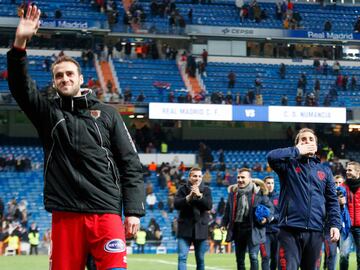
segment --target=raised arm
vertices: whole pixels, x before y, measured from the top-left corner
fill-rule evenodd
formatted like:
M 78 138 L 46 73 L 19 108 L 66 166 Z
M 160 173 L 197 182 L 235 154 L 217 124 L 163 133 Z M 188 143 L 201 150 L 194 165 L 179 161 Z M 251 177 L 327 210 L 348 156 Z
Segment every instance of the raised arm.
M 37 31 L 39 27 L 40 10 L 35 6 L 29 6 L 26 16 L 21 18 L 20 19 L 16 32 L 15 41 L 12 49 L 7 53 L 8 73 L 8 82 L 10 91 L 20 107 L 23 110 L 37 128 L 41 124 L 47 114 L 49 104 L 47 100 L 37 91 L 35 83 L 31 79 L 28 73 L 28 68 L 27 64 L 26 51 L 25 51 L 27 42 L 30 40 Z
M 275 172 L 279 173 L 285 170 L 286 170 L 286 163 L 288 159 L 292 158 L 296 158 L 300 156 L 300 153 L 297 147 L 289 147 L 287 148 L 281 148 L 270 151 L 267 156 L 267 159 L 270 166 Z
M 26 46 L 28 40 L 29 41 L 37 32 L 39 28 L 40 24 L 40 17 L 41 13 L 40 9 L 38 9 L 36 5 L 32 6 L 33 5 L 29 5 L 25 16 L 20 18 L 20 19 L 16 32 L 14 47 L 25 50 Z

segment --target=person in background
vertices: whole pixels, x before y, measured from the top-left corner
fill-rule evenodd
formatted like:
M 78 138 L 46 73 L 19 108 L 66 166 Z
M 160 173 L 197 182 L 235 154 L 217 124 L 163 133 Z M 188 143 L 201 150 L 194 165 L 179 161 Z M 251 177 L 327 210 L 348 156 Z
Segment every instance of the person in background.
M 40 242 L 40 235 L 38 229 L 36 225 L 37 224 L 33 222 L 30 227 L 30 229 L 28 235 L 30 246 L 30 255 L 34 254 L 37 255 L 38 255 L 38 246 Z
M 229 194 L 222 223 L 223 230 L 227 230 L 227 235 L 226 242 L 234 241 L 237 266 L 237 270 L 245 270 L 245 254 L 248 248 L 251 267 L 249 268 L 252 270 L 258 269 L 258 256 L 260 244 L 266 242 L 266 233 L 265 224 L 270 222 L 273 218 L 273 207 L 267 196 L 268 192 L 264 182 L 260 180 L 253 180 L 251 176 L 251 170 L 247 168 L 242 168 L 238 170 L 237 179 L 237 183 L 228 187 Z M 257 218 L 255 214 L 256 210 L 260 206 L 264 207 L 268 211 L 267 215 Z
M 174 203 L 175 209 L 179 210 L 177 237 L 178 237 L 178 270 L 187 270 L 186 261 L 191 243 L 194 245 L 197 270 L 205 270 L 205 262 L 204 258 L 207 247 L 209 217 L 209 212 L 212 208 L 212 199 L 211 190 L 202 183 L 202 171 L 198 168 L 194 167 L 190 169 L 189 174 L 188 182 L 179 188 L 176 194 Z
M 260 245 L 260 251 L 262 258 L 262 270 L 277 270 L 277 262 L 278 258 L 277 254 L 278 246 L 278 234 L 279 230 L 278 225 L 278 201 L 279 197 L 277 192 L 275 190 L 274 178 L 271 176 L 266 176 L 263 180 L 269 192 L 268 196 L 270 201 L 273 205 L 274 209 L 274 218 L 271 222 L 266 224 L 266 242 L 261 244 Z
M 351 220 L 351 232 L 356 249 L 357 269 L 360 269 L 360 188 L 359 190 L 360 184 L 360 163 L 352 161 L 347 164 L 346 169 L 346 178 L 345 185 L 347 196 L 347 204 Z M 348 260 L 348 256 L 344 256 L 341 261 L 341 265 L 347 266 L 349 262 Z

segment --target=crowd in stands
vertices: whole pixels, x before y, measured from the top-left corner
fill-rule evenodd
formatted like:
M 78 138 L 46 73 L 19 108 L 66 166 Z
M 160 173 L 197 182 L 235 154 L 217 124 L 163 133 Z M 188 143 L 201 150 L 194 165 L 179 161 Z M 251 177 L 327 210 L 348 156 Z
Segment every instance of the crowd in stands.
M 39 231 L 35 222 L 28 226 L 28 215 L 27 208 L 28 202 L 24 199 L 19 202 L 18 203 L 15 197 L 5 204 L 1 197 L 0 199 L 0 256 L 4 254 L 6 255 L 11 253 L 14 255 L 19 254 L 23 251 L 28 254 L 38 254 L 38 247 L 40 240 Z M 26 246 L 28 248 L 26 251 Z
M 22 155 L 15 156 L 11 154 L 5 155 L 5 154 L 0 156 L 0 172 L 13 171 L 20 172 L 24 172 L 31 171 L 32 169 L 32 163 L 30 158 L 26 156 Z

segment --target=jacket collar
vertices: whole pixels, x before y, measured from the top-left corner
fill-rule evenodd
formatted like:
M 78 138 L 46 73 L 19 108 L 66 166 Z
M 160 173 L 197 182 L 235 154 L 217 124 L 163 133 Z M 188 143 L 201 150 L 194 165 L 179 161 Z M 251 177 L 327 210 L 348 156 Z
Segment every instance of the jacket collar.
M 254 184 L 254 192 L 257 193 L 260 191 L 261 191 L 262 195 L 268 195 L 268 191 L 266 186 L 264 182 L 260 179 L 256 178 L 253 178 L 252 181 Z M 227 188 L 229 193 L 233 192 L 236 193 L 238 189 L 238 185 L 236 184 L 232 184 L 234 185 L 231 185 Z
M 81 96 L 73 97 L 64 96 L 56 95 L 55 100 L 62 109 L 73 112 L 74 111 L 83 109 L 87 109 L 91 108 L 94 104 L 99 102 L 94 96 L 92 90 L 90 89 L 81 89 Z

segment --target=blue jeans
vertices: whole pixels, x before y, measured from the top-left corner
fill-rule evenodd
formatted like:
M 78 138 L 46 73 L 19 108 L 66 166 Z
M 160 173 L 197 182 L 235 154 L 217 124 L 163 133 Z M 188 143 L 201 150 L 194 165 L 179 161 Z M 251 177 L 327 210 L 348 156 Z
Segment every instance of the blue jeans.
M 336 265 L 337 247 L 337 242 L 331 242 L 331 240 L 330 235 L 326 235 L 325 238 L 324 245 L 325 243 L 325 252 L 324 265 L 324 269 L 330 270 L 334 270 L 336 269 Z
M 187 258 L 189 250 L 191 243 L 195 244 L 194 245 L 196 261 L 197 265 L 196 270 L 204 270 L 205 268 L 204 258 L 206 250 L 207 252 L 208 246 L 207 240 L 194 240 L 190 238 L 178 238 L 178 270 L 186 270 L 187 268 L 186 264 L 187 262 Z
M 353 242 L 353 237 L 351 231 L 348 236 L 345 240 L 341 237 L 340 242 L 340 270 L 348 270 L 349 266 L 349 255 L 351 251 L 351 247 Z
M 355 269 L 360 270 L 360 227 L 353 227 L 352 226 L 351 231 L 356 249 L 357 267 L 357 268 Z

